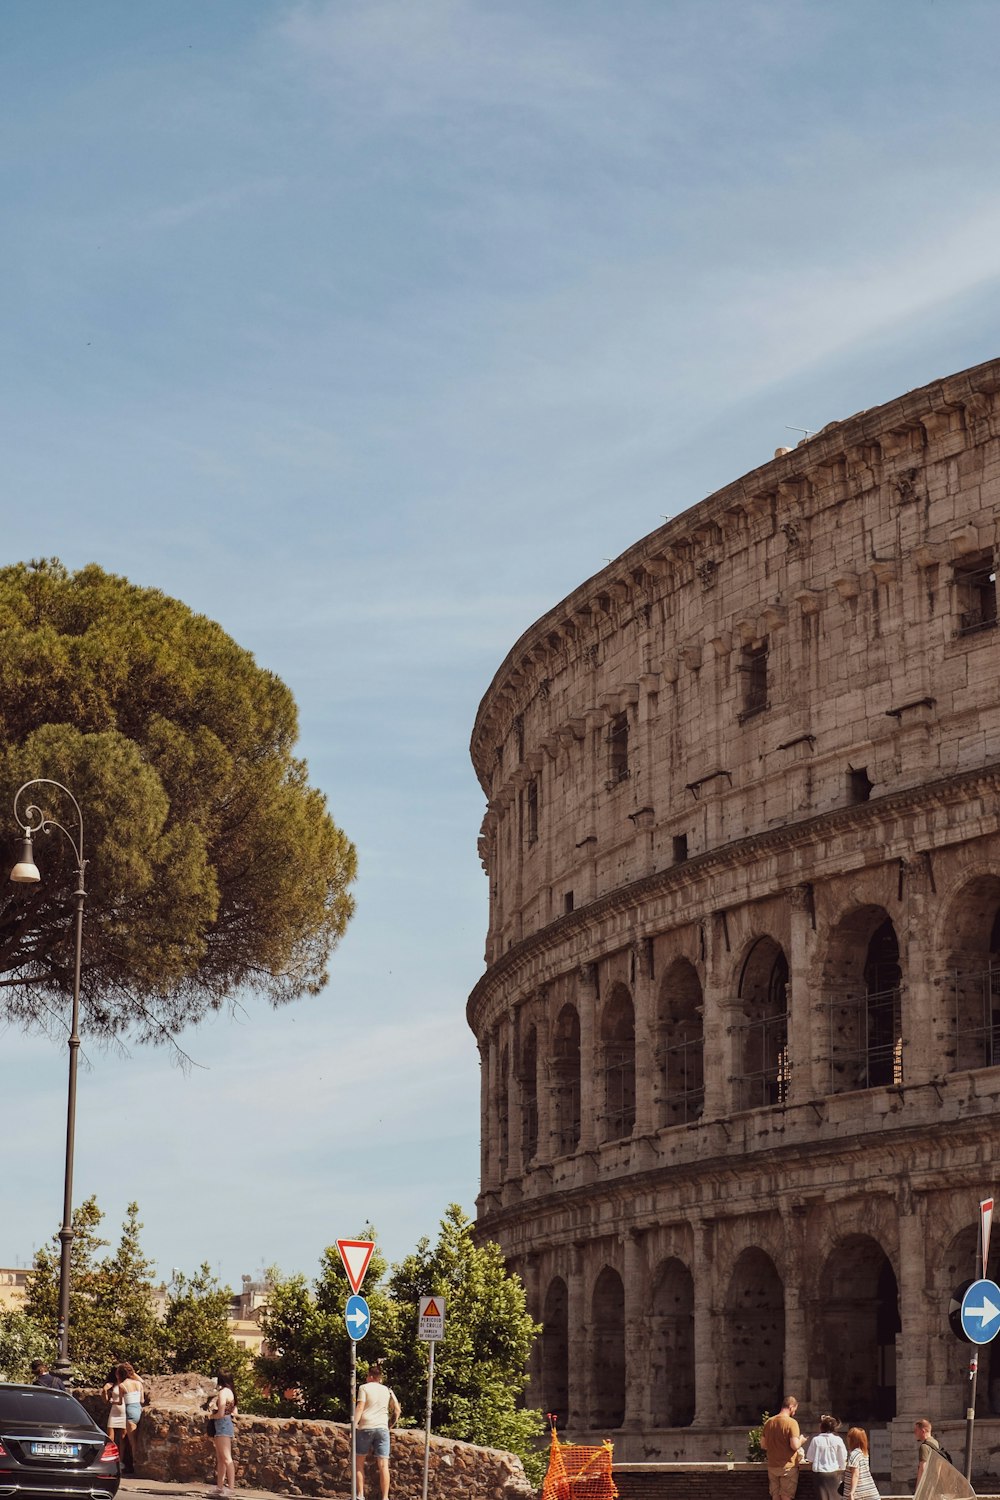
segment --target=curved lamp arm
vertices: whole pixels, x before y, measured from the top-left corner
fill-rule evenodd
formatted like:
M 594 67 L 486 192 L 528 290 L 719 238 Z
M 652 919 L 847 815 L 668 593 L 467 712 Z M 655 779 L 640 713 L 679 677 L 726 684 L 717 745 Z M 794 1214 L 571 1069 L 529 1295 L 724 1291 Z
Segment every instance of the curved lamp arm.
M 35 778 L 23 784 L 16 793 L 14 799 L 14 815 L 22 834 L 20 858 L 10 873 L 10 879 L 16 883 L 37 883 L 41 877 L 34 860 L 33 839 L 37 833 L 48 833 L 55 828 L 67 839 L 75 855 L 81 889 L 86 861 L 84 857 L 84 827 L 82 811 L 76 797 L 64 785 L 49 778 Z M 49 816 L 32 801 L 21 811 L 20 803 L 24 794 L 39 786 L 50 786 L 61 792 L 72 804 L 77 816 L 78 837 L 57 820 Z

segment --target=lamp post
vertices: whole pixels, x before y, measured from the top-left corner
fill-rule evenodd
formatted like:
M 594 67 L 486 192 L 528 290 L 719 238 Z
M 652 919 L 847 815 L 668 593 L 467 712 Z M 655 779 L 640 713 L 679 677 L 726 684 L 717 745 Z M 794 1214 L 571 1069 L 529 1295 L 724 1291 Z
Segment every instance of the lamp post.
M 79 1030 L 83 913 L 86 894 L 83 816 L 77 800 L 65 786 L 47 778 L 38 778 L 21 785 L 14 798 L 14 814 L 22 834 L 20 857 L 10 872 L 11 881 L 21 884 L 36 884 L 42 879 L 34 861 L 33 840 L 35 835 L 57 829 L 68 840 L 76 860 L 77 884 L 75 894 L 75 949 L 69 1058 L 63 1216 L 59 1237 L 61 1243 L 58 1324 L 58 1354 L 53 1371 L 66 1380 L 70 1371 L 68 1347 L 71 1263 L 73 1178 L 78 1055 L 80 1044 Z M 71 802 L 77 817 L 77 836 L 31 802 L 21 811 L 21 800 L 25 793 L 42 786 L 55 788 Z

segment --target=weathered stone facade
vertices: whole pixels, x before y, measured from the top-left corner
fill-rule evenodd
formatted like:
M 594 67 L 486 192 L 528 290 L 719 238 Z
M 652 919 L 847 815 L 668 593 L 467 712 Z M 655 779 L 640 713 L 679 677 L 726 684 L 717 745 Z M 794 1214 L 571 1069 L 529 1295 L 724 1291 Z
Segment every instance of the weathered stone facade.
M 946 1327 L 950 1290 L 974 1272 L 979 1199 L 992 1192 L 1000 1135 L 1000 657 L 995 574 L 1000 493 L 1000 360 L 836 423 L 648 535 L 527 630 L 496 674 L 477 715 L 471 753 L 489 803 L 479 845 L 491 888 L 486 970 L 467 1007 L 482 1055 L 481 1233 L 499 1240 L 544 1325 L 531 1398 L 579 1435 L 612 1435 L 618 1457 L 711 1458 L 744 1447 L 741 1431 L 792 1387 L 806 1407 L 888 1430 L 899 1475 L 912 1475 L 912 1418 L 959 1419 L 967 1406 L 967 1353 Z M 977 1469 L 995 1468 L 1000 1439 L 987 1351 L 980 1364 Z

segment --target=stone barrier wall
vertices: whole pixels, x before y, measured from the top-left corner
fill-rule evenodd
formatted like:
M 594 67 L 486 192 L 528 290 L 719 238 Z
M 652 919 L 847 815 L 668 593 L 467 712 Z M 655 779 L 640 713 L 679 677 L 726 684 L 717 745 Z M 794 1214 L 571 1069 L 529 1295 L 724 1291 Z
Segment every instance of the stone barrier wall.
M 712 1464 L 615 1464 L 613 1474 L 620 1500 L 767 1500 L 768 1492 L 767 1470 L 763 1464 L 740 1463 Z M 817 1492 L 811 1471 L 804 1469 L 800 1471 L 796 1500 L 816 1500 Z
M 619 1500 L 768 1500 L 767 1470 L 763 1464 L 740 1463 L 720 1464 L 637 1464 L 614 1464 L 613 1474 L 619 1493 Z M 800 1470 L 796 1500 L 816 1500 L 818 1493 L 812 1471 L 804 1467 Z M 913 1500 L 911 1486 L 901 1490 L 897 1485 L 891 1492 L 887 1481 L 879 1480 L 883 1500 Z M 998 1500 L 990 1489 L 977 1489 L 978 1500 Z
M 234 1446 L 238 1486 L 297 1496 L 350 1495 L 350 1425 L 323 1421 L 246 1416 L 237 1416 Z M 137 1476 L 160 1481 L 214 1484 L 214 1445 L 204 1430 L 204 1415 L 183 1398 L 175 1406 L 158 1403 L 145 1409 L 133 1441 Z M 429 1492 L 437 1500 L 530 1500 L 534 1493 L 519 1459 L 514 1454 L 431 1436 Z M 391 1466 L 393 1494 L 400 1500 L 418 1500 L 422 1492 L 424 1432 L 403 1429 L 393 1432 Z M 106 1423 L 107 1404 L 98 1393 L 74 1392 L 100 1424 Z M 374 1461 L 369 1460 L 366 1493 L 378 1495 L 378 1481 Z

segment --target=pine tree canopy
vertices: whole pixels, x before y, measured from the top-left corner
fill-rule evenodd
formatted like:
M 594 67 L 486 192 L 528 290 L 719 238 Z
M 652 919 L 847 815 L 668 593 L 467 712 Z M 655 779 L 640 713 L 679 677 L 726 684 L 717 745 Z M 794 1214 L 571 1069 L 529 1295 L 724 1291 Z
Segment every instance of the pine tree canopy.
M 323 794 L 308 784 L 306 764 L 293 754 L 297 733 L 296 707 L 289 690 L 213 622 L 154 589 L 140 588 L 93 565 L 71 574 L 55 560 L 0 568 L 0 811 L 0 851 L 9 869 L 18 855 L 12 800 L 19 785 L 33 778 L 50 778 L 70 788 L 84 812 L 87 862 L 80 1030 L 93 1036 L 130 1034 L 136 1041 L 166 1041 L 240 990 L 257 991 L 277 1006 L 323 988 L 329 959 L 353 912 L 354 846 L 330 817 Z M 55 830 L 34 840 L 41 883 L 19 887 L 0 880 L 0 1016 L 27 1027 L 63 1013 L 72 988 L 75 861 L 68 842 Z M 30 794 L 43 813 L 75 832 L 73 806 L 51 787 Z

